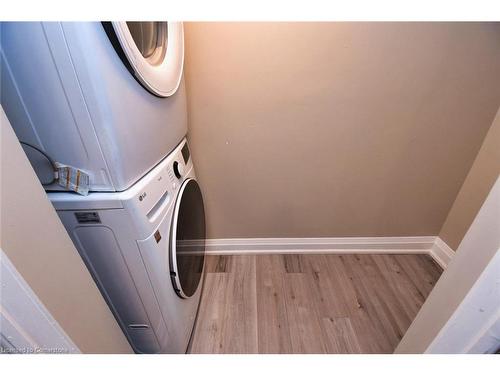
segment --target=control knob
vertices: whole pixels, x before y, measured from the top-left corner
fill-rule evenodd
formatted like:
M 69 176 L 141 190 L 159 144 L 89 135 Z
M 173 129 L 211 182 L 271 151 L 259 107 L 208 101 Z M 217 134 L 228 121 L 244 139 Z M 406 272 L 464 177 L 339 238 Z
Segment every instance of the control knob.
M 173 169 L 175 176 L 179 179 L 183 176 L 184 170 L 184 168 L 182 164 L 176 161 L 174 161 L 173 165 Z

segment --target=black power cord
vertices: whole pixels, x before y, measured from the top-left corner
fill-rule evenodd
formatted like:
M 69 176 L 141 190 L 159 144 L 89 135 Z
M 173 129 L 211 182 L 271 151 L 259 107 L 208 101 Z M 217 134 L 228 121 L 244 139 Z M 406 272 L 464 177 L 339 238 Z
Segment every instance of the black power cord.
M 54 176 L 52 180 L 48 183 L 42 183 L 43 186 L 45 186 L 53 184 L 57 179 L 57 175 L 58 169 L 56 164 L 54 160 L 45 152 L 39 148 L 23 141 L 20 141 L 21 144 L 29 147 L 37 151 L 41 154 L 48 160 L 52 167 L 54 172 Z

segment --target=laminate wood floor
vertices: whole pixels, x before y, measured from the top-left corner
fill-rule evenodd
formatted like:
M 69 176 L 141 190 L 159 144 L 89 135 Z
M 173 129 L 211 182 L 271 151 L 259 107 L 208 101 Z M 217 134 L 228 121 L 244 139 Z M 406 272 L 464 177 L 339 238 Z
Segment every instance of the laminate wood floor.
M 443 271 L 429 256 L 425 255 L 299 255 L 259 255 L 207 256 L 205 284 L 198 317 L 190 348 L 190 353 L 392 353 Z

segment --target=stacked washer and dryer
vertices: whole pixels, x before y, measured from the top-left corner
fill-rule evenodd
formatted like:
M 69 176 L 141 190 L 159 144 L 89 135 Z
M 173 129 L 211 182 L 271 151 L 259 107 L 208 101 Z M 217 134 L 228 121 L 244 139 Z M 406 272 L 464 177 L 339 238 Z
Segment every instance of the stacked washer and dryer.
M 195 175 L 186 136 L 187 130 L 186 99 L 182 73 L 184 53 L 182 22 L 110 22 L 106 23 L 1 23 L 1 103 L 35 171 L 75 245 L 134 350 L 139 353 L 180 353 L 186 351 L 197 313 L 203 281 L 205 241 L 205 220 L 202 196 Z

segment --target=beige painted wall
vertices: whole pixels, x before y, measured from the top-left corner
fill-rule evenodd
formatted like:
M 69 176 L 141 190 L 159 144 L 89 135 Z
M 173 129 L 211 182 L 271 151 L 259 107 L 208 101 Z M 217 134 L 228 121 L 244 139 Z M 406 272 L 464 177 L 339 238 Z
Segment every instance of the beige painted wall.
M 405 23 L 186 23 L 185 28 L 186 55 L 185 66 L 188 95 L 189 139 L 206 203 L 209 238 L 258 237 L 377 236 L 437 235 L 486 135 L 500 103 L 500 24 Z
M 8 121 L 2 108 L 0 107 L 1 139 L 1 155 L 0 246 L 40 300 L 80 350 L 85 353 L 132 353 L 131 348 L 96 286 L 47 197 L 37 178 Z
M 440 232 L 439 236 L 453 249 L 457 249 L 461 241 L 475 217 L 493 185 L 500 174 L 500 110 L 499 110 L 474 162 Z

